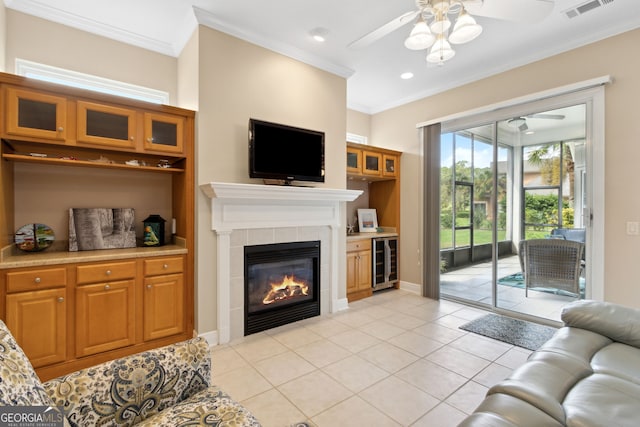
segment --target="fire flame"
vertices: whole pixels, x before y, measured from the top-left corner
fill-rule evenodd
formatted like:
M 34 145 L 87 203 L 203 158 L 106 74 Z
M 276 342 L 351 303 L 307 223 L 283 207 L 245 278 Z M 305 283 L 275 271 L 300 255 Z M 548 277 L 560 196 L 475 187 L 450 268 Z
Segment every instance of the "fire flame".
M 267 294 L 263 300 L 263 304 L 267 305 L 275 302 L 292 298 L 299 296 L 307 296 L 309 287 L 306 283 L 296 282 L 294 276 L 285 275 L 284 279 L 279 283 L 271 283 L 271 289 Z

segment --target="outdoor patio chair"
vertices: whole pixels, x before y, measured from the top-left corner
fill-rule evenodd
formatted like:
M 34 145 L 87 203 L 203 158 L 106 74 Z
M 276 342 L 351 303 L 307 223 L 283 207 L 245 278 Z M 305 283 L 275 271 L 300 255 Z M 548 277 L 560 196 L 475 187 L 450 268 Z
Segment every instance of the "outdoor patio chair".
M 519 254 L 525 282 L 525 296 L 528 297 L 528 288 L 549 288 L 565 291 L 580 297 L 581 262 L 584 250 L 584 243 L 570 240 L 550 239 L 532 239 L 521 241 L 519 245 Z

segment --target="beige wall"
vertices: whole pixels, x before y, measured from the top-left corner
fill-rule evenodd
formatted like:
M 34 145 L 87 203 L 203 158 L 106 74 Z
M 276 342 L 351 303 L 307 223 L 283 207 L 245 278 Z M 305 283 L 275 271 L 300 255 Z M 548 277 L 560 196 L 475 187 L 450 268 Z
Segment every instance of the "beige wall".
M 171 57 L 129 45 L 11 10 L 7 9 L 6 71 L 14 74 L 16 58 L 32 61 L 52 66 L 89 74 L 164 91 L 170 94 L 171 103 L 175 104 L 177 96 L 177 58 Z
M 197 139 L 197 186 L 211 181 L 261 184 L 262 180 L 250 180 L 248 169 L 248 118 L 256 118 L 325 132 L 325 159 L 326 183 L 318 185 L 333 188 L 346 188 L 346 156 L 344 142 L 346 130 L 346 81 L 342 78 L 201 25 L 199 32 L 199 97 Z M 216 238 L 211 229 L 210 200 L 198 190 L 197 199 L 197 215 L 198 311 L 197 328 L 199 332 L 214 331 L 216 324 L 215 301 L 215 254 Z M 345 260 L 341 260 L 340 277 L 346 280 Z M 344 299 L 347 286 L 343 283 L 340 287 Z M 338 245 L 344 251 L 344 241 Z
M 371 140 L 373 144 L 392 147 L 412 154 L 402 158 L 402 254 L 415 253 L 421 249 L 421 243 L 413 239 L 422 226 L 419 206 L 414 206 L 414 199 L 420 198 L 419 181 L 420 174 L 416 169 L 420 168 L 417 123 L 550 89 L 610 74 L 615 82 L 606 87 L 605 182 L 606 199 L 605 254 L 605 300 L 640 307 L 640 293 L 636 291 L 637 275 L 635 268 L 640 247 L 640 236 L 626 236 L 625 222 L 640 220 L 640 198 L 629 184 L 640 157 L 640 146 L 637 142 L 637 131 L 634 125 L 637 113 L 637 101 L 640 96 L 640 57 L 636 55 L 621 55 L 620 52 L 634 52 L 640 42 L 640 30 L 635 30 L 618 36 L 470 84 L 424 99 L 374 115 L 372 119 Z M 401 275 L 403 280 L 421 283 L 419 259 L 409 263 L 403 256 Z
M 358 135 L 367 137 L 369 140 L 371 132 L 371 115 L 353 110 L 349 109 L 347 112 L 347 132 Z

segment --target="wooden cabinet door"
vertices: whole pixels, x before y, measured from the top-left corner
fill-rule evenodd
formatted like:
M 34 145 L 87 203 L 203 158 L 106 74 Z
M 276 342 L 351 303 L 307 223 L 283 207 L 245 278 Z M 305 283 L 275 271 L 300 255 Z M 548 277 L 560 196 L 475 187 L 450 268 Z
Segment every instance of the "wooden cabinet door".
M 362 251 L 358 253 L 358 267 L 357 279 L 358 277 L 357 286 L 357 290 L 370 290 L 372 287 L 371 277 L 372 275 L 372 264 L 371 251 L 370 250 L 366 251 Z
M 364 175 L 377 176 L 381 176 L 382 172 L 382 154 L 377 152 L 363 151 L 363 159 L 362 172 Z
M 135 138 L 136 128 L 136 110 L 82 101 L 77 101 L 77 137 L 78 143 L 86 143 L 117 148 L 135 148 L 136 144 Z
M 54 141 L 64 141 L 67 136 L 67 98 L 51 95 L 29 90 L 7 87 L 5 92 L 6 98 L 6 133 L 12 135 L 18 135 Z
M 346 290 L 347 294 L 354 292 L 358 290 L 358 252 L 347 252 L 347 286 Z
M 362 150 L 350 147 L 347 147 L 347 163 L 346 167 L 347 173 L 360 174 L 362 173 Z
M 397 177 L 397 167 L 398 157 L 394 155 L 384 154 L 382 163 L 383 167 L 383 176 L 390 177 Z
M 144 300 L 144 341 L 182 333 L 184 329 L 184 301 L 183 297 L 184 293 L 183 278 L 183 274 L 173 274 L 160 276 L 151 277 L 145 278 Z
M 84 356 L 131 345 L 135 343 L 135 280 L 125 280 L 88 285 L 78 286 L 76 290 L 76 357 Z
M 165 114 L 151 113 L 144 113 L 144 150 L 165 152 L 175 154 L 182 154 L 184 151 L 184 130 L 185 118 L 180 116 L 174 116 Z
M 7 295 L 6 300 L 6 324 L 34 367 L 38 367 L 64 361 L 66 357 L 66 312 L 67 305 L 65 288 L 38 291 L 24 292 Z

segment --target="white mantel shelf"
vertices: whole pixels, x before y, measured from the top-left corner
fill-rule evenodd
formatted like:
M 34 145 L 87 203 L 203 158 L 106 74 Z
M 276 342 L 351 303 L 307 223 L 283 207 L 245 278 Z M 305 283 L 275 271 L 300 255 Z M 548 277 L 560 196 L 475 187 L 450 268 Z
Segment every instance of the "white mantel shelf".
M 339 236 L 347 235 L 341 227 L 341 207 L 344 202 L 352 201 L 361 195 L 363 191 L 341 189 L 267 185 L 211 182 L 200 185 L 201 190 L 211 199 L 212 230 L 217 234 L 217 249 L 216 253 L 217 271 L 217 292 L 218 342 L 222 344 L 230 341 L 230 290 L 231 276 L 230 235 L 233 230 L 265 228 L 319 226 L 329 226 L 331 230 L 331 249 L 330 312 L 338 311 L 345 303 L 338 300 Z
M 363 191 L 355 190 L 269 185 L 246 184 L 211 182 L 200 186 L 202 190 L 212 201 L 212 229 L 216 231 L 291 226 L 303 226 L 326 225 L 336 227 L 340 225 L 340 202 L 352 201 L 361 195 Z

